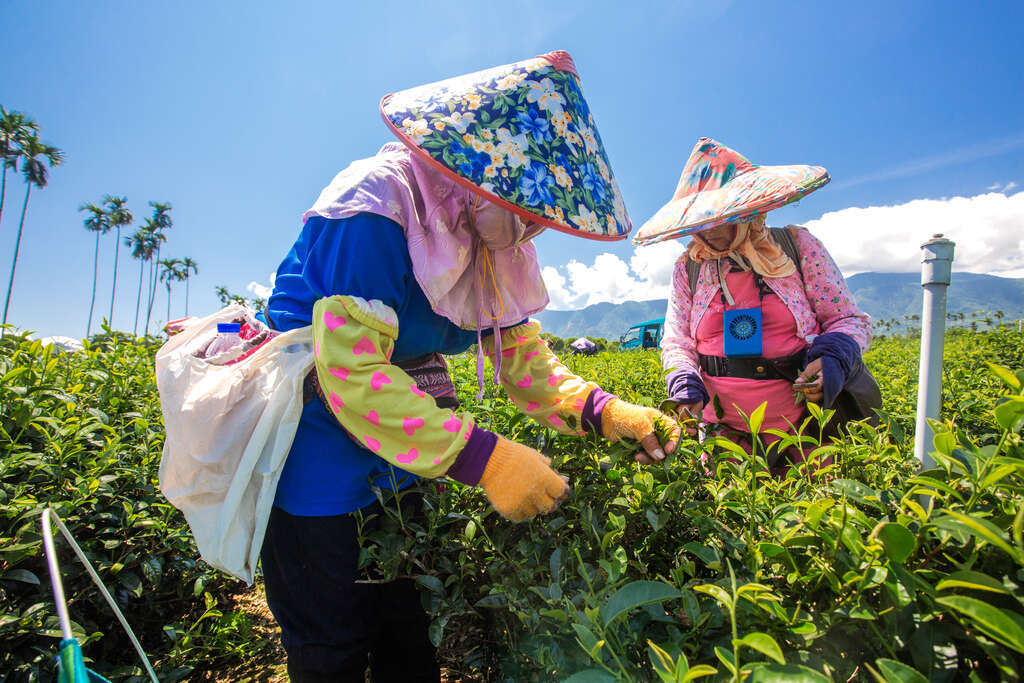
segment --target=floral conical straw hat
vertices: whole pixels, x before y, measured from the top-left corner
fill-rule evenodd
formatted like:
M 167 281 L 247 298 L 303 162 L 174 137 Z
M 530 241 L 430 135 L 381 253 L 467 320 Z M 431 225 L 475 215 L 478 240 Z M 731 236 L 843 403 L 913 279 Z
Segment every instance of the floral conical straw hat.
M 758 166 L 733 150 L 709 138 L 701 138 L 694 148 L 685 166 L 673 198 L 639 229 L 633 240 L 635 244 L 644 245 L 679 237 L 727 223 L 744 221 L 797 200 L 829 182 L 829 175 L 823 167 L 806 165 Z
M 411 151 L 441 172 L 486 199 L 513 212 L 526 220 L 572 234 L 596 240 L 618 240 L 627 237 L 632 227 L 570 54 L 562 51 L 386 95 L 379 105 L 386 124 Z

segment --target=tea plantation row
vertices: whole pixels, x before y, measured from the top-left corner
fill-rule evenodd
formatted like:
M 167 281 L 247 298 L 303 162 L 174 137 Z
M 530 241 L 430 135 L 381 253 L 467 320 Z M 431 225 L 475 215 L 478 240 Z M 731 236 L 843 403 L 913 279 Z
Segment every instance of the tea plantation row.
M 573 494 L 555 514 L 518 526 L 499 519 L 476 488 L 427 486 L 425 515 L 409 519 L 388 511 L 365 540 L 368 577 L 415 576 L 433 618 L 431 631 L 452 680 L 733 680 L 1016 680 L 1024 662 L 1024 453 L 1020 433 L 1024 407 L 1020 374 L 987 367 L 1024 368 L 1024 335 L 1005 327 L 985 334 L 956 330 L 948 334 L 942 424 L 936 424 L 936 470 L 917 472 L 910 454 L 916 389 L 916 341 L 902 336 L 877 340 L 867 359 L 884 390 L 886 427 L 856 427 L 842 442 L 822 444 L 816 457 L 832 456 L 834 464 L 817 473 L 794 471 L 783 481 L 768 476 L 764 461 L 724 442 L 722 457 L 702 460 L 702 446 L 690 440 L 665 464 L 640 469 L 622 448 L 591 438 L 560 437 L 522 417 L 493 385 L 477 403 L 473 357 L 458 357 L 452 367 L 462 401 L 490 428 L 543 450 L 572 481 Z M 59 636 L 41 548 L 39 510 L 52 505 L 85 549 L 137 630 L 162 679 L 178 680 L 206 672 L 267 665 L 277 652 L 231 600 L 244 586 L 213 571 L 198 559 L 183 517 L 162 499 L 155 480 L 163 438 L 151 364 L 157 343 L 110 335 L 95 338 L 84 353 L 59 355 L 10 333 L 0 341 L 0 672 L 13 680 L 52 680 L 52 655 Z M 107 606 L 60 542 L 72 617 L 95 668 L 121 681 L 141 673 Z M 665 396 L 657 353 L 636 352 L 565 358 L 578 372 L 630 401 L 655 405 Z M 810 418 L 803 429 L 807 439 L 819 436 L 818 420 Z M 385 511 L 398 509 L 384 493 Z

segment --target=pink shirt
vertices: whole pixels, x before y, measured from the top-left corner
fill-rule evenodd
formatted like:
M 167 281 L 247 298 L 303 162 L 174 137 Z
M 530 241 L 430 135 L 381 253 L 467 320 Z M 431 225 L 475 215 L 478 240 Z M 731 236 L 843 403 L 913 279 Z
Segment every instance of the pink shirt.
M 697 326 L 697 352 L 705 355 L 724 356 L 723 310 L 758 307 L 762 308 L 762 355 L 767 358 L 784 357 L 798 352 L 808 345 L 798 336 L 795 319 L 777 295 L 769 294 L 760 301 L 753 273 L 734 271 L 726 274 L 726 283 L 735 301 L 734 305 L 724 306 L 720 295 L 713 298 Z M 788 431 L 791 424 L 797 424 L 803 412 L 803 404 L 795 404 L 791 383 L 784 380 L 757 381 L 757 391 L 751 391 L 751 381 L 739 378 L 703 376 L 703 380 L 712 400 L 705 408 L 703 417 L 706 422 L 722 422 L 735 429 L 746 430 L 746 424 L 738 409 L 748 416 L 763 402 L 768 401 L 762 429 L 772 428 Z M 726 415 L 721 419 L 716 417 L 712 399 L 717 395 Z
M 858 309 L 842 275 L 822 243 L 803 227 L 788 225 L 801 255 L 802 280 L 799 272 L 785 278 L 765 278 L 766 284 L 777 297 L 766 297 L 766 304 L 776 311 L 770 322 L 765 310 L 765 324 L 772 326 L 772 347 L 765 342 L 764 357 L 785 356 L 807 346 L 815 335 L 827 332 L 842 332 L 854 339 L 863 351 L 868 348 L 872 334 L 870 318 Z M 714 380 L 721 391 L 731 384 L 744 382 L 746 394 L 751 394 L 749 381 L 732 378 L 708 378 L 698 369 L 697 352 L 722 356 L 720 289 L 714 261 L 704 261 L 695 290 L 691 297 L 684 257 L 676 263 L 661 348 L 663 368 L 688 370 L 701 374 L 709 393 L 714 393 L 708 380 Z M 733 401 L 749 414 L 747 407 L 754 408 L 769 397 L 758 394 L 738 396 Z M 727 282 L 734 297 L 745 288 L 738 283 L 736 290 L 731 289 L 735 273 L 727 276 Z M 720 397 L 723 409 L 731 405 L 724 395 Z M 745 423 L 732 424 L 727 418 L 729 425 L 745 430 Z M 718 328 L 717 348 L 713 337 L 715 323 Z M 714 419 L 713 407 L 704 417 Z M 792 349 L 773 354 L 773 349 Z M 788 332 L 777 325 L 790 325 Z M 783 306 L 788 314 L 788 319 L 782 313 Z M 773 301 L 782 305 L 777 310 Z M 773 385 L 774 381 L 757 384 Z M 753 277 L 747 276 L 753 287 Z M 792 392 L 787 390 L 791 403 Z

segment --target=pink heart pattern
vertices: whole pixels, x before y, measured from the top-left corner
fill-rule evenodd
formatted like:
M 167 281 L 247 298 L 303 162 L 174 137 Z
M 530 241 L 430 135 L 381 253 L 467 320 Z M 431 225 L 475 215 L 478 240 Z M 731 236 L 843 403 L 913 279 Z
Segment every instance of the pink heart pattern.
M 367 337 L 363 336 L 360 341 L 353 346 L 353 355 L 359 355 L 363 353 L 371 354 L 371 355 L 376 353 L 376 348 L 371 340 Z
M 403 431 L 409 436 L 413 436 L 416 429 L 423 427 L 425 423 L 423 419 L 419 417 L 413 418 L 403 418 Z
M 548 383 L 553 387 L 557 386 L 558 383 L 563 376 L 559 374 L 553 374 L 548 377 Z
M 384 384 L 389 384 L 392 380 L 386 376 L 383 372 L 377 371 L 372 375 L 370 384 L 373 391 L 379 391 Z
M 410 389 L 413 393 L 419 397 L 424 398 L 428 395 L 418 388 L 417 384 L 411 384 Z
M 346 324 L 347 320 L 344 316 L 336 315 L 330 311 L 325 311 L 323 317 L 324 323 L 329 330 L 333 331 L 338 327 Z
M 458 418 L 453 413 L 448 420 L 444 422 L 443 426 L 446 431 L 453 433 L 457 433 L 461 429 L 462 425 L 462 421 Z
M 557 427 L 561 427 L 565 426 L 565 422 L 561 418 L 556 415 L 554 415 L 549 418 L 549 422 L 553 425 Z
M 343 367 L 339 367 L 335 368 L 329 368 L 329 373 L 341 380 L 346 380 L 350 373 L 350 371 Z
M 525 353 L 525 360 L 529 360 L 539 355 L 541 351 L 533 350 L 535 351 L 530 351 Z
M 363 416 L 366 420 L 378 426 L 380 423 L 380 419 L 377 411 L 371 409 L 367 415 Z
M 314 345 L 314 354 L 316 358 L 319 358 L 320 354 L 320 344 L 319 340 L 317 340 Z
M 583 399 L 577 398 L 575 402 L 575 410 L 582 412 L 585 407 L 585 402 Z
M 368 448 L 375 453 L 380 451 L 381 445 L 379 441 L 371 437 L 365 437 L 364 440 Z
M 537 411 L 540 407 L 540 403 L 535 401 L 529 401 L 527 405 L 526 410 L 528 412 Z
M 344 407 L 344 403 L 340 397 L 336 393 L 332 391 L 330 394 L 329 400 L 332 410 L 337 413 Z
M 396 455 L 396 459 L 398 462 L 403 464 L 410 463 L 416 460 L 419 456 L 418 450 L 414 447 L 411 447 L 407 453 L 399 453 Z
M 512 358 L 515 354 L 515 348 L 508 349 L 502 350 L 501 354 L 503 358 Z
M 520 388 L 527 388 L 531 386 L 532 382 L 532 377 L 527 373 L 520 381 L 516 383 L 516 386 Z

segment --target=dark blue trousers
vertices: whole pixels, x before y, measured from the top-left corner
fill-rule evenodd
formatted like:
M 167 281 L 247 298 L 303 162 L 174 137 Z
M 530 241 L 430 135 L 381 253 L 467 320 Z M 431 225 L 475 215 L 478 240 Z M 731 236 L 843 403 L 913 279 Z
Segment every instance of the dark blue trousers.
M 363 682 L 368 665 L 374 682 L 438 682 L 441 677 L 435 650 L 427 636 L 429 621 L 421 606 L 418 590 L 412 580 L 404 579 L 382 584 L 356 584 L 359 549 L 356 523 L 352 516 L 297 517 L 275 507 L 272 511 L 261 553 L 261 558 L 268 604 L 280 627 L 292 682 Z

